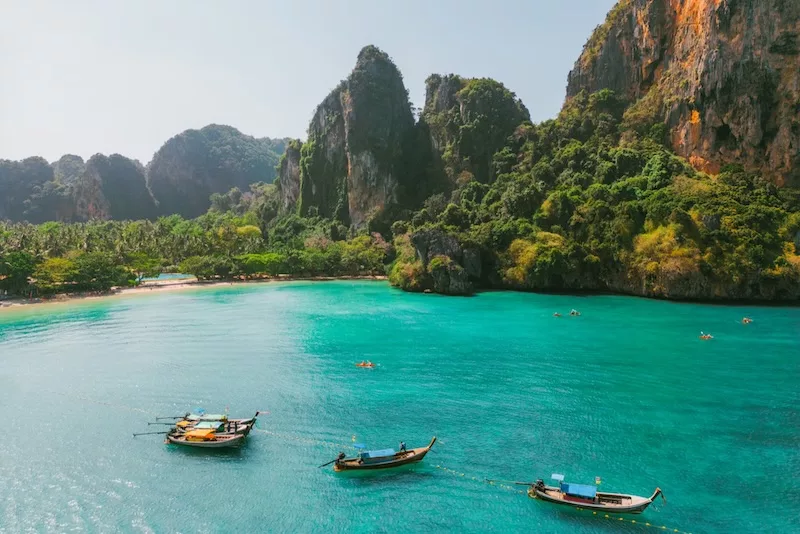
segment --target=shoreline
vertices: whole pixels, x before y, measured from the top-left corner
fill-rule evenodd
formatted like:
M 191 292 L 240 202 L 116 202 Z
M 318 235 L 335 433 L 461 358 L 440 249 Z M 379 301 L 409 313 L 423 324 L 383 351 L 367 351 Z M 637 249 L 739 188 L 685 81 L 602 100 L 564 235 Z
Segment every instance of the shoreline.
M 41 304 L 53 306 L 125 296 L 132 296 L 184 290 L 256 284 L 266 284 L 276 282 L 321 282 L 355 280 L 366 281 L 388 281 L 388 275 L 309 276 L 277 275 L 278 276 L 249 279 L 217 280 L 199 280 L 194 277 L 160 280 L 149 280 L 136 287 L 116 288 L 104 293 L 63 293 L 54 295 L 48 298 L 38 298 L 30 299 L 19 297 L 0 300 L 0 314 L 12 310 L 39 309 Z M 597 296 L 617 296 L 683 304 L 700 304 L 725 307 L 732 306 L 746 306 L 792 308 L 797 308 L 800 302 L 794 301 L 745 300 L 695 299 L 674 299 L 598 290 L 560 291 L 530 291 L 507 288 L 480 288 L 475 291 L 474 295 L 497 292 L 512 292 L 572 296 L 577 298 Z M 419 294 L 423 292 L 409 292 Z
M 373 281 L 387 281 L 388 277 L 384 275 L 334 276 L 322 276 L 300 277 L 288 275 L 280 276 L 245 280 L 199 280 L 193 277 L 182 279 L 143 282 L 140 286 L 128 288 L 115 288 L 108 292 L 87 294 L 83 293 L 65 293 L 57 294 L 49 298 L 13 298 L 5 300 L 0 300 L 0 312 L 23 309 L 36 306 L 62 304 L 84 301 L 114 298 L 122 296 L 129 296 L 194 289 L 253 284 L 264 284 L 276 282 L 308 281 L 319 282 L 352 280 Z

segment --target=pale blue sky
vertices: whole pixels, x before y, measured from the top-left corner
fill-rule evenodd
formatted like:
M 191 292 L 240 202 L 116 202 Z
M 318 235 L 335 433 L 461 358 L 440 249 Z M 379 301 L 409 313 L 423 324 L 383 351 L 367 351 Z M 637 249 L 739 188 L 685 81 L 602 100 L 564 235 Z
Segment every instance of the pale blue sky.
M 373 43 L 387 52 L 400 68 L 414 103 L 420 107 L 424 100 L 424 79 L 431 73 L 455 73 L 469 77 L 493 77 L 521 96 L 536 122 L 555 116 L 563 100 L 568 73 L 593 28 L 602 22 L 615 0 L 493 0 L 410 0 L 393 2 L 386 0 L 127 0 L 1 0 L 0 35 L 0 158 L 17 159 L 37 154 L 53 160 L 68 152 L 88 157 L 95 153 L 119 153 L 147 162 L 164 141 L 187 128 L 199 128 L 211 122 L 229 124 L 252 136 L 303 137 L 315 105 L 352 69 L 359 49 Z

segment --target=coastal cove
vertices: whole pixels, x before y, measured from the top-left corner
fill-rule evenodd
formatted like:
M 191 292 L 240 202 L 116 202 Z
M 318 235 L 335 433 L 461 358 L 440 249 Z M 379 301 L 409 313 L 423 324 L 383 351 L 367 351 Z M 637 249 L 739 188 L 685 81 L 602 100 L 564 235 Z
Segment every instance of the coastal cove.
M 578 296 L 489 291 L 466 299 L 400 292 L 384 282 L 345 280 L 198 286 L 179 291 L 152 291 L 141 296 L 72 301 L 55 306 L 25 306 L 0 315 L 2 409 L 14 415 L 5 424 L 9 439 L 0 444 L 0 524 L 10 531 L 237 532 L 241 531 L 424 532 L 652 532 L 643 522 L 687 532 L 786 532 L 795 527 L 800 466 L 800 309 L 787 307 L 716 306 L 607 295 Z M 570 481 L 590 483 L 601 476 L 601 490 L 650 494 L 657 485 L 664 490 L 668 503 L 656 502 L 633 524 L 556 508 L 506 488 L 483 483 L 484 478 L 533 480 L 561 471 Z M 165 446 L 159 436 L 130 437 L 158 415 L 176 415 L 197 406 L 242 417 L 266 410 L 243 449 L 223 454 L 195 454 Z M 425 445 L 435 434 L 439 440 L 430 455 L 414 470 L 364 478 L 344 478 L 318 467 L 358 440 L 376 448 Z M 376 369 L 359 369 L 354 365 L 365 358 L 377 363 Z M 709 342 L 698 339 L 700 330 L 714 334 Z
M 180 275 L 173 277 L 167 275 L 163 278 L 159 277 L 147 281 L 135 287 L 127 288 L 113 288 L 107 292 L 83 293 L 60 293 L 44 299 L 40 298 L 29 299 L 23 298 L 13 298 L 0 300 L 0 312 L 12 309 L 16 310 L 33 305 L 61 305 L 123 296 L 148 295 L 170 291 L 209 289 L 244 284 L 248 285 L 257 284 L 303 281 L 312 282 L 325 282 L 351 280 L 374 281 L 383 281 L 388 278 L 384 276 L 349 276 L 327 277 L 323 276 L 305 277 L 298 277 L 286 275 L 259 279 L 241 280 L 197 280 L 194 276 Z

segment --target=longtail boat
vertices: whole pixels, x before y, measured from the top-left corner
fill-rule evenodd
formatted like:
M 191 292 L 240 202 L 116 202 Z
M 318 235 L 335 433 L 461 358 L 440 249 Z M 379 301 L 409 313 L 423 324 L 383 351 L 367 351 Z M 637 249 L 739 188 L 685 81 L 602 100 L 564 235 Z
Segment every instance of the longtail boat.
M 390 449 L 367 451 L 363 451 L 353 458 L 346 458 L 343 452 L 334 462 L 334 471 L 338 472 L 349 471 L 367 470 L 388 469 L 406 465 L 421 461 L 430 450 L 436 441 L 437 437 L 433 437 L 430 443 L 425 447 L 397 451 Z
M 212 421 L 234 422 L 238 422 L 241 424 L 252 424 L 261 412 L 257 411 L 252 418 L 238 419 L 229 418 L 227 414 L 194 414 L 188 413 L 183 416 L 182 420 L 191 422 Z
M 558 487 L 548 486 L 540 479 L 530 486 L 528 493 L 529 497 L 557 504 L 607 513 L 628 514 L 640 514 L 660 495 L 664 498 L 661 489 L 657 488 L 649 498 L 633 495 L 617 493 L 598 492 L 596 486 L 568 483 L 563 482 L 563 475 L 554 474 L 552 478 L 560 483 Z
M 167 442 L 178 445 L 201 448 L 225 448 L 239 446 L 245 439 L 247 435 L 241 434 L 216 434 L 213 429 L 204 429 L 200 430 L 190 430 L 182 433 L 171 431 L 167 436 Z
M 194 424 L 186 425 L 176 425 L 173 430 L 175 434 L 182 434 L 194 430 L 213 430 L 217 435 L 238 434 L 248 435 L 254 426 L 253 424 L 238 424 L 238 422 L 206 421 L 202 421 Z
M 257 411 L 254 416 L 248 419 L 229 419 L 226 417 L 222 419 L 208 418 L 211 417 L 220 417 L 218 416 L 205 416 L 201 419 L 193 418 L 186 418 L 176 423 L 174 428 L 179 432 L 184 432 L 193 429 L 214 429 L 216 433 L 233 434 L 242 434 L 247 435 L 255 424 L 258 416 L 261 413 Z

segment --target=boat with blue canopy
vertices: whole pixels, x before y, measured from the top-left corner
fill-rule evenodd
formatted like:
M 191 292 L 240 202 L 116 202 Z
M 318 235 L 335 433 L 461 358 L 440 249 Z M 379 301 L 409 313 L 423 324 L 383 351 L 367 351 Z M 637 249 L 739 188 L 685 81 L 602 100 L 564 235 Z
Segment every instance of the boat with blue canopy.
M 619 493 L 599 492 L 596 486 L 564 482 L 564 476 L 560 474 L 553 474 L 552 478 L 558 482 L 558 486 L 548 486 L 540 479 L 530 486 L 527 494 L 532 498 L 536 498 L 552 503 L 608 513 L 631 514 L 641 513 L 660 495 L 664 498 L 661 489 L 657 488 L 649 498 L 640 496 Z
M 361 450 L 354 458 L 347 458 L 345 454 L 341 452 L 337 459 L 328 463 L 334 463 L 334 471 L 338 472 L 367 470 L 388 469 L 407 465 L 421 461 L 431 449 L 437 438 L 434 436 L 427 446 L 413 449 L 405 449 L 404 447 L 398 451 L 391 449 L 369 450 Z

